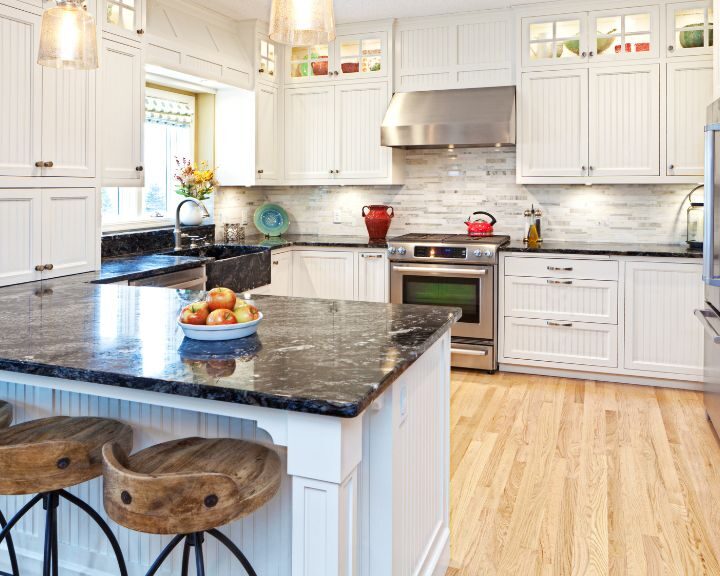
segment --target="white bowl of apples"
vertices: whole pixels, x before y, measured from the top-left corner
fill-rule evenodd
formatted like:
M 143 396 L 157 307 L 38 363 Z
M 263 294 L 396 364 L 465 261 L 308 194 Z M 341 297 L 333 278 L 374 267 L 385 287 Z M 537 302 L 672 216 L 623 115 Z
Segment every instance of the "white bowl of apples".
M 178 323 L 187 338 L 205 341 L 213 341 L 230 340 L 248 337 L 256 333 L 259 324 L 263 318 L 262 313 L 251 303 L 238 298 L 232 290 L 225 288 L 215 288 L 208 292 L 206 300 L 196 302 L 184 307 L 178 319 Z

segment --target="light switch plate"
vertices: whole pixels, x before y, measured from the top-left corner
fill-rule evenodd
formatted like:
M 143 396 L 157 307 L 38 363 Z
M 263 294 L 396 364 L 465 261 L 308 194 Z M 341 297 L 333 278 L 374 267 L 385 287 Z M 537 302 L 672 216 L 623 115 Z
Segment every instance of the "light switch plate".
M 241 222 L 243 226 L 249 225 L 248 224 L 248 210 L 246 209 L 242 209 L 241 216 Z
M 340 208 L 336 208 L 333 212 L 333 223 L 337 224 L 341 224 L 343 220 L 342 211 Z

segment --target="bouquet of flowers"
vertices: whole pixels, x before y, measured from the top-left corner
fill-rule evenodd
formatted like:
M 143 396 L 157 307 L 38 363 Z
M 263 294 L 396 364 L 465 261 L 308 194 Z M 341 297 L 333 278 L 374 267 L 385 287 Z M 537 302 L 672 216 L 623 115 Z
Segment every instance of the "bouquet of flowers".
M 174 178 L 178 182 L 176 190 L 176 193 L 184 197 L 191 198 L 201 201 L 207 200 L 219 184 L 215 177 L 215 172 L 216 168 L 209 168 L 207 162 L 203 161 L 198 165 L 192 164 L 190 160 L 176 158 L 176 164 L 177 166 Z

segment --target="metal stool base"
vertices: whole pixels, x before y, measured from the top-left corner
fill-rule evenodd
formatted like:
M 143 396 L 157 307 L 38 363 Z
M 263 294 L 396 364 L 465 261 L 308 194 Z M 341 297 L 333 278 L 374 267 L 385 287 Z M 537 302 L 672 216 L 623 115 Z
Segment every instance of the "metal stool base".
M 237 546 L 225 535 L 214 528 L 205 532 L 201 532 L 184 535 L 176 535 L 166 547 L 162 551 L 148 571 L 146 576 L 154 576 L 176 547 L 184 540 L 182 562 L 182 567 L 181 576 L 188 576 L 190 553 L 190 548 L 195 548 L 195 563 L 197 576 L 206 576 L 204 564 L 203 544 L 205 539 L 206 534 L 213 536 L 216 540 L 232 553 L 241 564 L 248 576 L 257 576 L 257 574 L 247 559 Z
M 43 576 L 58 576 L 58 542 L 57 511 L 61 497 L 90 516 L 103 532 L 110 543 L 116 557 L 121 576 L 128 576 L 124 558 L 118 542 L 108 525 L 97 512 L 86 503 L 65 490 L 60 490 L 37 494 L 27 503 L 6 523 L 1 523 L 0 544 L 7 538 L 12 563 L 15 555 L 11 537 L 11 530 L 31 509 L 41 502 L 46 515 L 43 566 Z M 0 571 L 0 576 L 19 576 L 16 559 L 14 561 L 13 569 L 15 574 L 7 575 Z

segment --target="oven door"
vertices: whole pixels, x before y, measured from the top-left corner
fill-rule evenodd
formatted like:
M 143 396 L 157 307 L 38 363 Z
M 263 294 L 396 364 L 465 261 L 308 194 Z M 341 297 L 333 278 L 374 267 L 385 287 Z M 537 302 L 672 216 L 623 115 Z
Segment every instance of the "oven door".
M 494 302 L 495 272 L 493 266 L 477 266 L 434 264 L 392 264 L 391 273 L 391 302 L 396 303 L 454 307 L 462 309 L 462 317 L 452 330 L 452 336 L 491 340 L 494 338 Z

